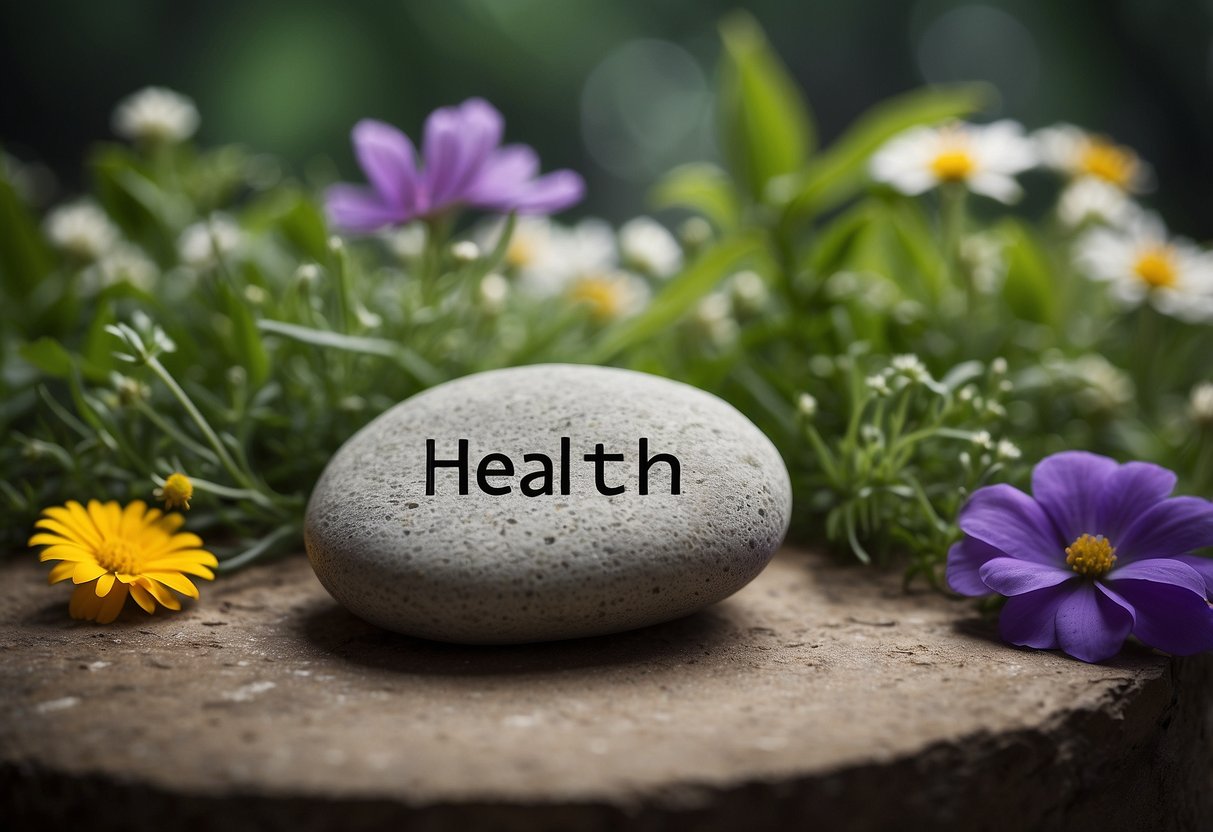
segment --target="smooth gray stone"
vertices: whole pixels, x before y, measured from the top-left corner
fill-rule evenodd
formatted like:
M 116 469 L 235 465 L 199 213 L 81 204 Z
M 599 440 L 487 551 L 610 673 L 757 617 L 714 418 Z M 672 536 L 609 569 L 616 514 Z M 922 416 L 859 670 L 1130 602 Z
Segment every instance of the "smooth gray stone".
M 775 447 L 747 418 L 721 399 L 687 385 L 643 373 L 594 366 L 540 365 L 480 373 L 444 384 L 402 402 L 363 428 L 336 453 L 320 479 L 308 505 L 305 534 L 308 557 L 321 583 L 345 607 L 368 622 L 409 635 L 461 643 L 515 643 L 598 635 L 645 626 L 683 616 L 727 597 L 751 581 L 767 565 L 786 533 L 792 503 L 788 473 Z M 468 494 L 459 495 L 456 468 L 435 468 L 434 496 L 426 496 L 426 439 L 435 439 L 435 459 L 455 459 L 458 439 L 469 439 Z M 486 495 L 477 485 L 476 466 L 490 452 L 506 453 L 514 463 L 515 477 L 493 477 L 491 485 L 511 485 L 510 494 Z M 671 467 L 657 462 L 649 469 L 649 494 L 639 494 L 639 438 L 648 437 L 648 454 L 672 453 L 681 465 L 681 494 L 671 494 Z M 555 468 L 553 495 L 523 496 L 518 482 L 541 464 L 522 460 L 526 453 L 548 454 Z M 606 497 L 596 488 L 594 463 L 582 460 L 599 443 L 626 459 L 605 464 L 606 485 L 625 485 L 626 492 Z M 560 495 L 560 444 L 570 437 L 569 496 Z

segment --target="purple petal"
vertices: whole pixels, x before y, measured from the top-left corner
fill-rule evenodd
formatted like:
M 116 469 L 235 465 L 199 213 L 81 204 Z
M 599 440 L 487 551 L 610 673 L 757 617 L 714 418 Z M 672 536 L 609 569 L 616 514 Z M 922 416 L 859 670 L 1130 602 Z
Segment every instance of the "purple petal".
M 1187 565 L 1196 571 L 1204 581 L 1206 597 L 1213 598 L 1213 558 L 1196 555 L 1181 555 L 1172 559 Z
M 1145 644 L 1176 655 L 1188 655 L 1213 649 L 1213 611 L 1203 597 L 1187 589 L 1168 584 L 1142 580 L 1117 580 L 1113 588 L 1133 606 L 1136 617 L 1132 632 Z
M 370 182 L 386 204 L 409 210 L 413 209 L 417 185 L 417 176 L 414 147 L 405 134 L 390 125 L 374 120 L 366 119 L 359 122 L 353 129 L 352 140 L 359 163 Z
M 411 217 L 400 208 L 386 205 L 378 194 L 370 189 L 351 185 L 334 185 L 327 190 L 325 197 L 325 208 L 330 224 L 341 230 L 358 233 L 369 233 L 384 227 L 407 222 Z
M 1058 646 L 1055 623 L 1056 611 L 1071 591 L 1073 585 L 1061 584 L 1056 586 L 1008 598 L 1000 614 L 999 628 L 1001 637 L 1012 644 L 1040 649 L 1051 649 Z
M 1032 475 L 1032 494 L 1048 515 L 1067 544 L 1085 533 L 1094 534 L 1101 533 L 1097 526 L 1099 501 L 1105 482 L 1119 467 L 1113 459 L 1081 451 L 1057 453 L 1037 463 Z
M 504 147 L 493 153 L 480 170 L 474 182 L 470 184 L 465 193 L 468 203 L 482 207 L 494 207 L 509 199 L 525 186 L 539 171 L 539 160 L 534 150 L 526 145 L 516 144 Z
M 480 99 L 470 99 L 457 108 L 449 107 L 435 110 L 426 121 L 423 147 L 426 169 L 425 174 L 429 192 L 435 209 L 462 200 L 463 189 L 469 186 L 493 150 L 500 143 L 503 127 L 501 115 L 491 105 Z
M 1098 662 L 1114 656 L 1119 651 L 1134 625 L 1133 616 L 1121 605 L 1097 589 L 1093 582 L 1080 581 L 1058 607 L 1055 620 L 1058 643 L 1062 650 L 1074 657 L 1087 662 Z
M 524 193 L 515 201 L 514 209 L 523 214 L 546 214 L 561 211 L 575 204 L 585 197 L 585 184 L 583 178 L 572 170 L 557 170 L 532 181 Z
M 1129 527 L 1144 511 L 1170 496 L 1175 487 L 1177 478 L 1174 473 L 1160 466 L 1142 462 L 1130 462 L 1120 466 L 1106 479 L 1098 503 L 1096 533 L 1102 534 L 1115 544 Z
M 1134 561 L 1114 569 L 1104 578 L 1113 588 L 1118 580 L 1140 580 L 1166 584 L 1187 589 L 1203 598 L 1207 594 L 1205 581 L 1199 573 L 1189 565 L 1173 558 L 1148 558 Z
M 981 566 L 979 572 L 981 580 L 986 586 L 1002 595 L 1015 596 L 1054 586 L 1078 577 L 1072 570 L 1062 568 L 1054 564 L 1042 564 L 1010 557 L 1001 556 L 991 559 Z
M 1118 558 L 1123 562 L 1144 558 L 1162 558 L 1179 556 L 1213 544 L 1213 502 L 1193 497 L 1174 497 L 1159 502 L 1141 514 L 1119 541 L 1113 540 Z
M 960 512 L 958 522 L 962 531 L 1000 550 L 1006 555 L 1040 563 L 1057 565 L 1064 561 L 1064 544 L 1060 542 L 1051 521 L 1037 501 L 1006 483 L 977 489 Z
M 990 594 L 991 590 L 982 580 L 979 571 L 982 565 L 993 558 L 1005 557 L 1003 552 L 981 541 L 971 537 L 965 537 L 950 548 L 947 556 L 946 577 L 949 586 L 958 593 L 971 596 L 978 596 Z

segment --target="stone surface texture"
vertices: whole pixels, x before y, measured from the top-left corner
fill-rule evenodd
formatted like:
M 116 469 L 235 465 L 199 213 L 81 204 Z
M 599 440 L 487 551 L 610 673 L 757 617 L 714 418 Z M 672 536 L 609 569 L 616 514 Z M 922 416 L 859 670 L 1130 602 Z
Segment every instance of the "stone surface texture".
M 753 583 L 720 604 L 677 621 L 613 636 L 526 646 L 469 647 L 418 640 L 377 629 L 340 608 L 325 592 L 302 557 L 253 568 L 203 587 L 203 599 L 179 614 L 148 616 L 132 607 L 108 627 L 68 620 L 66 591 L 43 586 L 46 570 L 26 558 L 0 567 L 6 591 L 0 599 L 0 814 L 5 829 L 166 830 L 507 830 L 828 829 L 1085 830 L 1210 828 L 1210 660 L 1172 660 L 1135 646 L 1104 666 L 1004 646 L 970 604 L 927 593 L 903 594 L 898 579 L 785 549 Z
M 750 582 L 767 564 L 787 532 L 792 495 L 786 468 L 772 443 L 733 406 L 696 388 L 656 376 L 613 368 L 542 364 L 467 376 L 417 395 L 374 420 L 337 451 L 314 490 L 308 510 L 306 539 L 309 556 L 321 582 L 343 605 L 367 621 L 410 635 L 463 643 L 513 643 L 599 635 L 671 620 L 721 600 Z M 456 469 L 436 468 L 434 496 L 426 496 L 426 439 L 435 439 L 436 459 L 455 459 L 460 438 L 469 440 L 469 469 L 489 452 L 505 453 L 514 463 L 516 476 L 492 480 L 493 485 L 513 484 L 511 493 L 496 496 L 480 490 L 470 470 L 468 494 L 459 495 Z M 546 453 L 559 469 L 561 437 L 570 437 L 569 496 L 557 493 L 528 498 L 519 491 L 520 476 L 540 469 L 537 462 L 524 463 L 525 453 Z M 648 455 L 673 454 L 680 464 L 680 494 L 671 494 L 669 465 L 656 462 L 648 473 L 649 494 L 639 495 L 639 438 L 648 438 Z M 625 460 L 606 463 L 606 485 L 627 488 L 609 497 L 596 489 L 595 466 L 582 458 L 599 444 Z

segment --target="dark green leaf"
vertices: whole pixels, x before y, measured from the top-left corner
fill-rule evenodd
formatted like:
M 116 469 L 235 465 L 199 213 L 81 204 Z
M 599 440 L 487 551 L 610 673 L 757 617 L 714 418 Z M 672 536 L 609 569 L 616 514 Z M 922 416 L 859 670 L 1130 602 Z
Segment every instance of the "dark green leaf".
M 721 65 L 719 99 L 723 148 L 736 181 L 743 183 L 756 201 L 764 201 L 772 178 L 801 171 L 815 144 L 815 129 L 808 107 L 783 63 L 771 48 L 761 28 L 747 12 L 736 12 L 727 17 L 720 26 L 724 52 Z

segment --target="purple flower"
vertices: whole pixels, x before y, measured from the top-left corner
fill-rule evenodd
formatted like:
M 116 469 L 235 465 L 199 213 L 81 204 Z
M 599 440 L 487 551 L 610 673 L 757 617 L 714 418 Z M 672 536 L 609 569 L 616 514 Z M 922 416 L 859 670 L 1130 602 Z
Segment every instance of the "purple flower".
M 959 526 L 966 536 L 948 552 L 947 579 L 954 591 L 973 596 L 995 592 L 1009 597 L 999 619 L 1002 638 L 1013 644 L 1043 649 L 1058 648 L 1081 660 L 1095 662 L 1114 656 L 1131 633 L 1148 645 L 1180 656 L 1213 649 L 1213 612 L 1207 600 L 1213 593 L 1213 561 L 1190 553 L 1213 543 L 1213 502 L 1191 497 L 1170 497 L 1177 476 L 1154 464 L 1135 462 L 1120 465 L 1108 458 L 1084 452 L 1065 452 L 1043 459 L 1032 472 L 1032 497 L 1006 484 L 978 489 L 959 514 Z
M 387 123 L 363 119 L 352 130 L 352 143 L 359 163 L 371 187 L 341 184 L 331 187 L 326 194 L 326 211 L 333 226 L 352 232 L 367 232 L 436 215 L 461 205 L 493 211 L 544 214 L 559 211 L 581 200 L 585 182 L 572 170 L 560 170 L 538 177 L 539 161 L 533 148 L 519 144 L 501 146 L 504 123 L 501 114 L 483 99 L 473 98 L 458 106 L 439 108 L 426 119 L 422 149 L 423 169 L 419 169 L 414 146 L 405 134 Z

